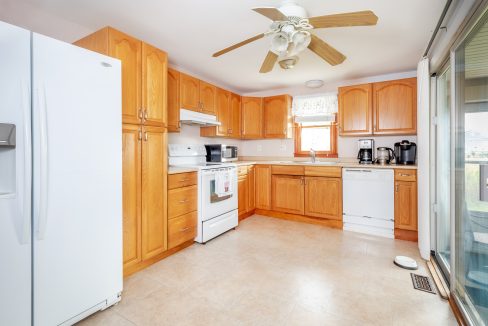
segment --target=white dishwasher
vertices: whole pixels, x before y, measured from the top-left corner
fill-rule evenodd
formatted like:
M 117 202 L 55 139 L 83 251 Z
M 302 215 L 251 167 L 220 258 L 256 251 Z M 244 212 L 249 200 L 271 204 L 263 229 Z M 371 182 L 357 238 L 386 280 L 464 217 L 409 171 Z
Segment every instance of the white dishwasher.
M 394 169 L 343 168 L 343 229 L 346 230 L 364 233 L 391 238 L 394 238 Z

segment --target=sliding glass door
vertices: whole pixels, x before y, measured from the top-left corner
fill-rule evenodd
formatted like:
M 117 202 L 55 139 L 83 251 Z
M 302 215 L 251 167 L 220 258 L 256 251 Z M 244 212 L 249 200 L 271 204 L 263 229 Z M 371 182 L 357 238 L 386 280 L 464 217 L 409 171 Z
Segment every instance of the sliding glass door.
M 488 324 L 488 12 L 483 16 L 454 51 L 454 85 L 455 91 L 454 126 L 454 175 L 455 189 L 453 194 L 454 200 L 454 270 L 451 287 L 469 317 L 477 324 Z
M 436 114 L 437 118 L 436 137 L 436 223 L 436 258 L 447 280 L 450 276 L 451 240 L 451 233 L 450 208 L 451 204 L 450 193 L 451 157 L 451 73 L 450 63 L 437 78 L 437 103 Z

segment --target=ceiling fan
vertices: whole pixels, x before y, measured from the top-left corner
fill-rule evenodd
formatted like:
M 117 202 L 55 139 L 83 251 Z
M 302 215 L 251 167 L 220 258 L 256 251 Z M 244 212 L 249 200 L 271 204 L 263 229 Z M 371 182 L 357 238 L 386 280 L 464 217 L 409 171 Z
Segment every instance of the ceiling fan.
M 353 26 L 365 26 L 376 25 L 378 18 L 372 11 L 363 11 L 329 15 L 313 17 L 307 18 L 308 16 L 304 8 L 300 6 L 293 0 L 285 0 L 279 8 L 270 7 L 254 8 L 254 11 L 272 20 L 273 21 L 268 32 L 262 33 L 226 48 L 213 54 L 213 57 L 217 57 L 252 42 L 267 36 L 271 36 L 271 47 L 261 66 L 260 73 L 266 73 L 272 70 L 277 61 L 283 69 L 291 69 L 298 61 L 298 54 L 308 48 L 330 64 L 334 66 L 343 62 L 346 58 L 344 55 L 315 35 L 310 32 L 312 29 Z

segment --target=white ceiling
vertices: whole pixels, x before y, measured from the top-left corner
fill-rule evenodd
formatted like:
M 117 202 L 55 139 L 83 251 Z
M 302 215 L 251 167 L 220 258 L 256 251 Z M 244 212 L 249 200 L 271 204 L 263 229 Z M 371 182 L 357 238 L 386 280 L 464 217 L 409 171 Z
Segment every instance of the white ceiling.
M 162 1 L 138 0 L 18 0 L 14 2 L 23 2 L 45 12 L 94 31 L 106 25 L 110 25 L 144 40 L 168 52 L 171 64 L 233 90 L 245 93 L 303 85 L 305 81 L 312 79 L 322 79 L 327 83 L 370 76 L 413 70 L 424 51 L 443 8 L 446 0 L 297 0 L 312 16 L 372 9 L 379 18 L 378 26 L 320 29 L 315 33 L 348 57 L 343 64 L 332 67 L 308 50 L 300 55 L 300 61 L 294 69 L 285 71 L 276 66 L 271 73 L 261 75 L 258 71 L 269 47 L 269 39 L 262 39 L 217 58 L 210 57 L 216 51 L 267 30 L 270 24 L 268 19 L 250 10 L 254 7 L 271 6 L 279 7 L 281 0 L 166 0 Z M 23 15 L 26 21 L 30 15 Z

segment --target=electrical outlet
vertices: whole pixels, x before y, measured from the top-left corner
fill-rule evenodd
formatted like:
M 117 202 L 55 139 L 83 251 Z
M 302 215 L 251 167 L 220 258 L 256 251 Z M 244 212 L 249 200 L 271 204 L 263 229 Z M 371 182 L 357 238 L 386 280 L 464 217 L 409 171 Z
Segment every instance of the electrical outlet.
M 257 151 L 260 152 L 262 151 L 262 145 L 257 145 Z

